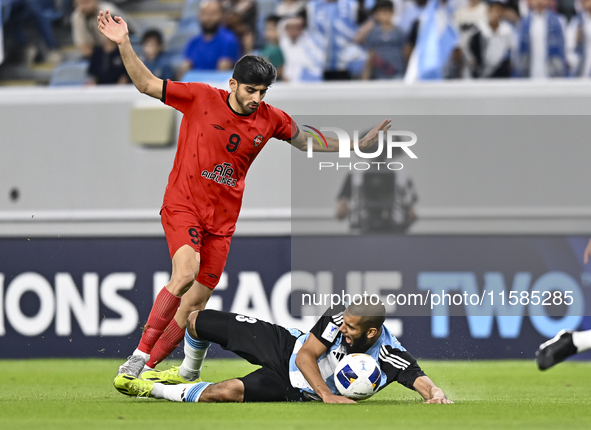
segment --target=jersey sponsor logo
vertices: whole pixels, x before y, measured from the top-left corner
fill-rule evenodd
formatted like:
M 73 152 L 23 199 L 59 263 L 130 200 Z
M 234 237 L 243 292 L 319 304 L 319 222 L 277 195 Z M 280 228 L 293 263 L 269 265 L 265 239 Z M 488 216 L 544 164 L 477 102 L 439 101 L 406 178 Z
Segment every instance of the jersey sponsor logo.
M 209 277 L 215 279 L 219 278 L 218 276 L 212 273 L 204 273 Z
M 262 142 L 263 144 L 264 137 L 262 135 L 258 135 L 254 138 L 253 142 L 255 147 L 258 147 Z
M 215 129 L 220 130 L 224 130 L 226 129 L 221 126 L 216 124 L 209 124 L 212 125 Z
M 339 330 L 338 326 L 337 326 L 331 322 L 329 322 L 324 331 L 321 337 L 330 342 L 333 342 L 339 332 Z
M 202 170 L 201 176 L 220 184 L 225 185 L 232 187 L 235 187 L 237 180 L 231 176 L 233 176 L 234 170 L 231 163 L 223 163 L 215 166 L 213 170 L 210 172 L 206 170 Z

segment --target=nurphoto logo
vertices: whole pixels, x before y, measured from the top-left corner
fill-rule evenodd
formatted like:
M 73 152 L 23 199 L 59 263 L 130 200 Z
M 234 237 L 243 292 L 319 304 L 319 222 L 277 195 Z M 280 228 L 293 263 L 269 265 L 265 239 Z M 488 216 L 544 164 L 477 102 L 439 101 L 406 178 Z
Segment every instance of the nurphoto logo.
M 363 151 L 359 148 L 359 130 L 353 130 L 353 151 L 358 157 L 369 160 L 372 159 L 386 160 L 384 161 L 369 161 L 350 163 L 319 162 L 319 170 L 327 169 L 336 170 L 342 169 L 349 170 L 368 170 L 373 167 L 380 171 L 380 167 L 390 170 L 400 170 L 404 167 L 402 163 L 391 161 L 394 148 L 399 148 L 406 153 L 409 157 L 415 159 L 419 157 L 409 148 L 417 143 L 417 136 L 414 132 L 403 130 L 388 130 L 384 140 L 384 133 L 381 129 L 378 133 L 377 145 L 372 146 L 376 148 L 373 152 Z M 308 137 L 307 146 L 307 158 L 313 158 L 314 154 L 313 147 L 314 140 L 317 141 L 321 148 L 328 148 L 327 140 L 322 132 L 332 132 L 336 134 L 339 144 L 338 158 L 351 159 L 351 139 L 349 133 L 342 129 L 337 127 L 322 127 L 318 129 L 307 125 L 303 125 L 308 129 L 306 131 L 314 137 Z M 402 140 L 402 138 L 410 138 L 410 140 Z

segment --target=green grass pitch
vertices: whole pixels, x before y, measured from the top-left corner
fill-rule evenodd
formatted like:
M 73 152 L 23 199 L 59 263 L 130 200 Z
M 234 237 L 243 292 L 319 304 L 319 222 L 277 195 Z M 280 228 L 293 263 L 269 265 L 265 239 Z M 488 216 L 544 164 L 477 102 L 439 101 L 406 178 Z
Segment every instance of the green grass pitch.
M 128 398 L 116 392 L 111 384 L 120 360 L 104 359 L 54 359 L 50 360 L 0 360 L 2 375 L 0 385 L 0 429 L 84 429 L 125 429 L 156 430 L 189 428 L 246 430 L 251 429 L 389 429 L 548 429 L 552 428 L 591 429 L 591 362 L 567 362 L 545 372 L 539 372 L 532 361 L 420 361 L 424 370 L 456 403 L 452 405 L 424 405 L 417 394 L 397 384 L 393 384 L 374 397 L 356 405 L 326 405 L 319 403 L 231 404 L 192 404 L 174 403 L 161 400 Z M 205 380 L 217 381 L 243 375 L 255 368 L 242 360 L 211 360 L 206 362 L 203 374 Z M 159 366 L 165 369 L 172 362 Z

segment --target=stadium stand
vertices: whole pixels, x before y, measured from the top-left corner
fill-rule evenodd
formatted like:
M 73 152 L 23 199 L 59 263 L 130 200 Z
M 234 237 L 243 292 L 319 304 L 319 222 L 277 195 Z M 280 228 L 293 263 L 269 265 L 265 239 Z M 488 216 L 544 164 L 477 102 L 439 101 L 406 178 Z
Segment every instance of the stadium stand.
M 534 0 L 544 6 L 530 8 L 524 3 L 511 0 L 489 0 L 468 5 L 461 1 L 415 0 L 395 0 L 394 22 L 407 36 L 404 58 L 407 63 L 405 77 L 407 82 L 429 79 L 474 79 L 478 74 L 470 73 L 472 55 L 467 42 L 474 32 L 486 32 L 488 39 L 508 37 L 508 26 L 513 35 L 512 51 L 503 57 L 503 61 L 510 57 L 510 78 L 518 77 L 521 70 L 529 70 L 526 66 L 528 46 L 535 46 L 540 34 L 532 32 L 528 41 L 522 24 L 530 21 L 536 10 L 542 10 L 541 15 L 558 16 L 558 22 L 552 17 L 552 30 L 560 42 L 551 46 L 552 52 L 567 53 L 567 63 L 558 68 L 553 77 L 581 77 L 584 60 L 574 61 L 582 55 L 588 54 L 574 36 L 569 37 L 568 28 L 577 28 L 577 23 L 590 17 L 583 5 L 574 7 L 567 1 Z M 2 15 L 4 26 L 4 63 L 0 65 L 0 85 L 15 84 L 49 84 L 57 62 L 46 61 L 52 51 L 40 34 L 34 31 L 37 24 L 31 16 L 25 19 L 13 13 L 18 0 L 4 0 Z M 185 45 L 190 38 L 200 33 L 198 11 L 202 0 L 122 0 L 115 3 L 136 25 L 140 31 L 132 40 L 134 47 L 139 48 L 139 36 L 150 27 L 161 31 L 168 47 L 167 55 L 175 67 L 182 63 Z M 50 21 L 62 61 L 69 63 L 81 59 L 73 46 L 71 31 L 71 15 L 75 2 L 71 0 L 54 0 L 52 8 L 44 7 L 43 16 Z M 502 34 L 473 23 L 467 26 L 461 16 L 474 14 L 474 8 L 478 7 L 478 16 L 483 17 L 491 2 L 501 3 L 507 8 L 503 18 Z M 257 5 L 255 53 L 259 53 L 263 45 L 264 23 L 267 16 L 279 12 L 280 0 L 256 0 Z M 358 2 L 357 24 L 360 32 L 353 37 L 362 49 L 368 49 L 363 40 L 375 25 L 367 19 L 373 8 L 379 1 Z M 33 36 L 24 49 L 12 31 L 15 24 Z M 319 51 L 310 57 L 319 58 L 318 67 L 322 67 L 322 57 L 326 57 L 331 42 L 325 39 L 326 53 L 320 40 Z M 440 52 L 433 61 L 416 61 L 424 56 L 420 52 Z M 314 0 L 313 4 L 327 4 L 328 11 L 342 0 Z M 358 67 L 351 71 L 353 80 L 361 78 Z M 243 41 L 244 48 L 250 52 L 252 44 Z M 241 30 L 236 29 L 240 40 L 244 35 Z M 371 55 L 371 61 L 385 61 Z M 314 22 L 313 17 L 308 16 L 306 22 Z M 438 26 L 434 22 L 446 23 Z M 576 36 L 577 31 L 569 31 Z
M 88 77 L 87 71 L 88 69 L 88 61 L 78 61 L 74 62 L 65 62 L 61 64 L 53 70 L 49 85 L 52 86 L 77 86 L 84 85 Z

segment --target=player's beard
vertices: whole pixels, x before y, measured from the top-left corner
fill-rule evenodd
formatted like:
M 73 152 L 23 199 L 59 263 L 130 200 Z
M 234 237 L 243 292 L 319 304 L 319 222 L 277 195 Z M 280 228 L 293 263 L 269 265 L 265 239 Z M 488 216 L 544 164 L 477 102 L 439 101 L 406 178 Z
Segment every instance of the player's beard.
M 352 344 L 348 344 L 344 336 L 342 343 L 347 353 L 347 354 L 358 353 L 365 353 L 369 349 L 370 345 L 367 333 L 363 333 L 361 337 L 357 339 L 352 341 Z
M 248 114 L 249 115 L 255 112 L 258 107 L 258 103 L 255 108 L 251 108 L 249 105 L 250 103 L 244 98 L 240 97 L 238 91 L 236 91 L 236 100 L 240 106 L 244 114 Z

